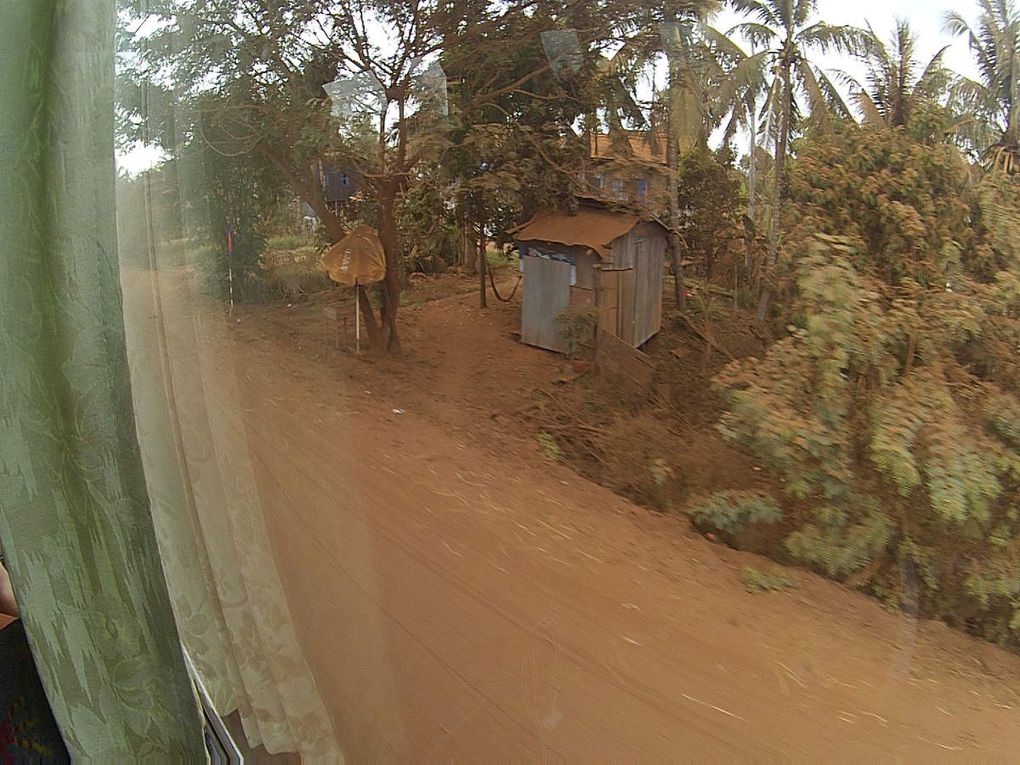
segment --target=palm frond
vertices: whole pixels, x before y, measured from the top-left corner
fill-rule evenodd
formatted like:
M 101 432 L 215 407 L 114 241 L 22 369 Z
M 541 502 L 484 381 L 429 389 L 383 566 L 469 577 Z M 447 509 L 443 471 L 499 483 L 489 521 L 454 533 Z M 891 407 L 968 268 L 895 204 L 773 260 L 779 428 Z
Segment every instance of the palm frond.
M 865 90 L 859 90 L 854 93 L 852 97 L 862 116 L 862 123 L 869 125 L 886 125 L 885 118 L 882 112 Z
M 744 22 L 736 25 L 726 32 L 727 36 L 731 37 L 737 35 L 742 36 L 749 40 L 754 48 L 770 47 L 778 38 L 778 33 L 773 29 L 763 24 L 751 22 Z
M 748 53 L 727 34 L 708 24 L 700 24 L 698 32 L 707 46 L 727 63 L 736 63 L 748 57 Z
M 813 47 L 824 52 L 837 52 L 851 54 L 859 54 L 865 49 L 868 33 L 862 29 L 850 26 L 833 26 L 823 22 L 818 22 L 801 30 L 797 35 L 797 45 L 803 47 Z
M 817 69 L 814 73 L 827 105 L 830 111 L 842 119 L 849 120 L 853 119 L 851 111 L 838 89 L 824 70 Z
M 777 14 L 772 2 L 768 0 L 730 0 L 729 5 L 739 13 L 756 19 L 762 24 L 774 27 L 778 27 L 782 26 L 782 20 Z
M 946 45 L 933 56 L 917 79 L 914 88 L 914 94 L 917 99 L 925 98 L 933 100 L 938 98 L 947 90 L 950 80 L 950 74 L 943 64 L 945 55 L 951 46 Z
M 750 56 L 746 56 L 729 71 L 718 87 L 717 99 L 722 103 L 735 104 L 745 99 L 748 94 L 755 94 L 755 98 L 766 89 L 767 79 L 767 74 L 766 70 L 774 58 L 774 54 L 770 51 L 761 51 Z
M 801 26 L 805 24 L 815 10 L 817 5 L 817 0 L 796 0 L 796 4 L 792 16 L 794 25 Z

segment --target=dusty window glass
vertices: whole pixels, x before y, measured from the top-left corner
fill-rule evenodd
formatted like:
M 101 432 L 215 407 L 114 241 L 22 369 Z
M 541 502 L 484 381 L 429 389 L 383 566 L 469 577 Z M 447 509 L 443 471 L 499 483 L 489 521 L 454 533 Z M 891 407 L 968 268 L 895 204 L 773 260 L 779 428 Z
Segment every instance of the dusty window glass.
M 121 3 L 107 30 L 116 39 L 115 147 L 116 245 L 133 413 L 158 549 L 183 649 L 226 733 L 243 748 L 317 760 L 625 760 L 869 757 L 1008 759 L 1020 744 L 1016 715 L 1020 682 L 1020 366 L 1020 198 L 1015 64 L 1020 28 L 1015 3 L 759 4 L 409 2 L 155 0 Z M 27 276 L 8 272 L 8 313 L 29 338 L 35 308 L 17 301 Z M 76 146 L 74 119 L 51 122 L 56 146 Z M 69 375 L 105 356 L 80 351 L 58 370 Z M 74 268 L 46 271 L 75 298 Z M 65 677 L 90 677 L 86 651 L 68 665 Z

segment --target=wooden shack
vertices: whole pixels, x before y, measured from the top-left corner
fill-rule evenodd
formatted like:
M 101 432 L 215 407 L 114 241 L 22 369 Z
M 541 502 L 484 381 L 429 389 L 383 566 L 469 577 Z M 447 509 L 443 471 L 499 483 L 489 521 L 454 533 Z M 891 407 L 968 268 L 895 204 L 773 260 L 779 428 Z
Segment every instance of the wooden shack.
M 633 347 L 640 347 L 661 329 L 664 260 L 667 247 L 667 231 L 661 224 L 645 220 L 634 214 L 596 206 L 583 206 L 574 214 L 544 210 L 528 223 L 511 232 L 520 252 L 523 275 L 522 342 L 562 353 L 566 347 L 557 318 L 572 305 L 592 305 L 598 309 L 600 331 L 616 336 Z

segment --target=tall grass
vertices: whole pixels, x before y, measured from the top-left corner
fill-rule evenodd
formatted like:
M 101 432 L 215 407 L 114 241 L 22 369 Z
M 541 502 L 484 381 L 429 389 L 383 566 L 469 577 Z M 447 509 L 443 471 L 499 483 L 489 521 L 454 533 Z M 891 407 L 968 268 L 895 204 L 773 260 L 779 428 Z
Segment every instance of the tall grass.
M 301 234 L 286 234 L 274 236 L 269 238 L 266 243 L 266 249 L 271 251 L 290 250 L 294 250 L 307 247 L 318 247 L 320 243 L 313 233 Z

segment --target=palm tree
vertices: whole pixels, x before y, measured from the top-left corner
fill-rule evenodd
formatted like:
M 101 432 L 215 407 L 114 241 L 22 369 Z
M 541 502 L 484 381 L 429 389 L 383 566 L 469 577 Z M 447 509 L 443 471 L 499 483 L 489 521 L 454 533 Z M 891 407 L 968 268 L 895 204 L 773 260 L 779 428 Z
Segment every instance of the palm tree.
M 705 46 L 707 18 L 719 8 L 718 0 L 633 0 L 625 5 L 627 9 L 620 32 L 624 43 L 605 68 L 609 84 L 618 94 L 613 97 L 608 114 L 611 126 L 620 124 L 620 113 L 628 116 L 636 104 L 636 90 L 640 74 L 655 66 L 663 52 L 668 64 L 666 89 L 653 109 L 661 108 L 668 126 L 666 151 L 670 172 L 669 176 L 671 249 L 677 302 L 681 311 L 687 309 L 680 253 L 682 240 L 679 223 L 678 192 L 679 159 L 680 151 L 706 145 L 715 125 L 709 105 L 712 81 L 722 74 L 719 62 Z M 653 128 L 652 141 L 657 139 Z
M 706 145 L 712 126 L 709 105 L 709 88 L 714 76 L 721 72 L 718 61 L 704 43 L 705 34 L 708 28 L 705 22 L 709 13 L 715 10 L 715 2 L 704 2 L 688 8 L 681 18 L 673 4 L 667 3 L 661 36 L 669 67 L 667 93 L 668 114 L 667 153 L 670 172 L 669 178 L 671 250 L 675 281 L 675 293 L 679 310 L 686 311 L 687 303 L 682 271 L 679 197 L 680 147 Z
M 830 79 L 809 61 L 808 53 L 835 51 L 854 54 L 862 49 L 866 32 L 853 27 L 831 25 L 821 21 L 810 22 L 816 7 L 816 0 L 730 0 L 732 6 L 754 20 L 735 26 L 729 34 L 741 34 L 760 50 L 749 58 L 742 68 L 747 72 L 770 71 L 774 74 L 768 86 L 767 110 L 775 145 L 775 162 L 770 233 L 769 260 L 773 263 L 777 260 L 781 205 L 783 200 L 783 178 L 792 126 L 798 114 L 797 96 L 805 95 L 811 116 L 819 123 L 825 126 L 833 109 L 841 116 L 849 118 L 849 111 Z M 759 305 L 759 316 L 763 318 L 768 305 L 769 296 L 766 290 Z
M 946 13 L 945 30 L 957 36 L 965 36 L 978 64 L 980 80 L 959 77 L 954 88 L 957 96 L 983 119 L 996 140 L 985 139 L 984 154 L 988 167 L 1011 173 L 1020 171 L 1020 15 L 1010 0 L 978 0 L 982 12 L 974 28 L 957 12 Z
M 949 85 L 949 74 L 941 63 L 949 46 L 943 47 L 933 56 L 918 74 L 919 62 L 916 56 L 916 36 L 905 19 L 896 19 L 894 32 L 888 43 L 882 41 L 868 24 L 869 34 L 861 57 L 867 68 L 865 84 L 851 81 L 853 96 L 865 123 L 894 128 L 907 126 L 918 109 L 925 104 L 936 103 Z
M 630 98 L 614 97 L 609 113 L 610 124 L 619 124 L 621 115 L 630 115 L 636 104 L 636 73 L 648 70 L 664 52 L 667 60 L 667 87 L 659 95 L 652 111 L 659 111 L 668 125 L 666 150 L 670 166 L 670 223 L 677 303 L 682 311 L 686 304 L 680 256 L 682 241 L 680 234 L 677 184 L 681 155 L 694 151 L 707 151 L 709 138 L 726 120 L 725 138 L 728 142 L 741 126 L 756 138 L 759 110 L 765 90 L 764 55 L 753 59 L 725 34 L 711 26 L 709 20 L 720 7 L 718 0 L 688 0 L 665 2 L 659 0 L 630 2 L 629 26 L 622 30 L 624 43 L 604 69 L 615 87 L 624 82 Z M 750 212 L 753 218 L 753 191 Z

